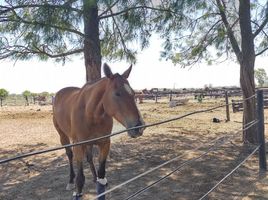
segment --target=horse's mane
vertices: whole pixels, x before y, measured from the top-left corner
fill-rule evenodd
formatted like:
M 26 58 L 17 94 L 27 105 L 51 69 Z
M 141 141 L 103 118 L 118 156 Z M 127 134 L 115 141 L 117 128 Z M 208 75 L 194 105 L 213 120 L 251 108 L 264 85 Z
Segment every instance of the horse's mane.
M 107 79 L 107 77 L 103 77 L 89 82 L 87 82 L 79 89 L 82 90 L 83 90 L 87 88 L 88 87 L 93 86 L 93 85 L 98 83 L 99 82 L 100 82 L 105 79 Z M 112 77 L 116 78 L 121 77 L 121 75 L 117 73 L 116 73 L 112 75 L 114 76 Z
M 102 80 L 106 78 L 107 77 L 103 77 L 89 82 L 87 82 L 83 85 L 85 86 L 82 86 L 81 90 L 82 89 L 85 87 L 90 86 L 96 84 L 96 83 L 101 81 Z

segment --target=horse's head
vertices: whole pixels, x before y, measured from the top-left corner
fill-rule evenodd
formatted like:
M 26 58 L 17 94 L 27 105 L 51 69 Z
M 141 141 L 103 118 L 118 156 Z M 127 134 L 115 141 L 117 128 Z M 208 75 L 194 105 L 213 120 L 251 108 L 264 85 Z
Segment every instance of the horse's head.
M 104 67 L 104 71 L 105 75 L 108 79 L 108 83 L 105 92 L 103 102 L 104 108 L 107 113 L 113 117 L 118 121 L 126 128 L 130 128 L 138 126 L 141 126 L 145 124 L 137 107 L 134 97 L 135 94 L 133 90 L 130 86 L 127 80 L 133 66 L 131 66 L 121 75 L 117 74 L 113 74 L 109 66 L 105 62 Z M 135 138 L 142 135 L 144 128 L 138 128 L 128 131 L 129 136 Z

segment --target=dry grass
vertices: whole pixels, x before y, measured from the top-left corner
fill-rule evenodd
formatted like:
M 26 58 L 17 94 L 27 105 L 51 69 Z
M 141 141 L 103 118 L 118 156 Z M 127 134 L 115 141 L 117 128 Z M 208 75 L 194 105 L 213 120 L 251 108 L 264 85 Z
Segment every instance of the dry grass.
M 236 135 L 204 157 L 184 167 L 154 187 L 139 196 L 135 199 L 198 199 L 223 177 L 228 173 L 247 156 L 252 148 L 243 146 L 241 140 L 241 133 L 236 133 L 241 127 L 242 113 L 231 113 L 231 122 L 225 122 L 225 107 L 213 111 L 189 116 L 180 120 L 146 129 L 142 137 L 135 139 L 130 139 L 124 134 L 113 138 L 107 169 L 107 176 L 110 188 L 174 157 L 182 155 L 175 161 L 155 172 L 149 174 L 107 195 L 107 199 L 124 199 L 129 195 L 172 171 L 181 164 L 189 159 L 194 159 L 211 147 L 211 141 L 221 136 Z M 0 200 L 24 199 L 69 200 L 72 193 L 64 190 L 68 179 L 68 165 L 63 151 L 58 151 L 11 162 L 0 166 Z M 52 123 L 52 111 L 50 106 L 22 107 L 2 107 L 0 115 L 0 157 L 5 158 L 21 153 L 43 149 L 59 145 L 59 139 Z M 210 194 L 209 199 L 268 199 L 267 177 L 259 177 L 257 156 L 253 156 L 250 160 L 215 190 Z M 225 103 L 220 99 L 216 100 L 205 100 L 202 104 L 190 100 L 186 105 L 169 108 L 167 102 L 154 103 L 149 101 L 139 105 L 140 110 L 147 124 L 164 120 L 202 109 L 210 108 Z M 86 167 L 86 173 L 85 200 L 95 195 L 94 186 L 88 167 Z M 213 123 L 211 119 L 215 117 L 220 119 L 220 123 Z M 115 130 L 121 128 L 116 123 Z M 193 149 L 203 146 L 199 151 Z

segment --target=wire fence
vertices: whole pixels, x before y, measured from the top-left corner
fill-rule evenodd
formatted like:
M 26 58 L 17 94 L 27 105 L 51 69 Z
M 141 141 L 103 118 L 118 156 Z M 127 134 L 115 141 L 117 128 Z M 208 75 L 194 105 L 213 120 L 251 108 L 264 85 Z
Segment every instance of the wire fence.
M 255 154 L 258 149 L 259 151 L 260 145 L 259 145 L 257 146 L 256 146 L 254 150 L 240 163 L 225 176 L 217 183 L 206 193 L 200 198 L 198 199 L 201 200 L 205 198 L 213 191 L 225 180 L 230 176 L 239 168 L 251 157 Z
M 131 199 L 141 194 L 149 189 L 167 178 L 184 167 L 190 164 L 195 161 L 199 160 L 200 159 L 204 156 L 211 152 L 231 139 L 238 136 L 236 135 L 241 132 L 250 128 L 258 123 L 259 122 L 255 120 L 245 125 L 248 127 L 237 131 L 231 135 L 227 136 L 222 136 L 211 141 L 211 142 L 208 143 L 211 144 L 207 151 L 204 151 L 203 153 L 196 157 L 188 160 L 184 162 L 172 171 L 166 175 L 160 178 L 159 179 L 143 188 L 124 199 L 125 200 Z M 151 169 L 146 171 L 145 172 L 134 177 L 118 185 L 95 197 L 94 199 L 98 199 L 100 197 L 124 186 L 125 185 L 130 183 L 146 175 L 163 167 L 170 163 L 175 161 L 187 154 L 188 153 L 183 154 L 175 157 Z M 207 145 L 202 145 L 192 150 L 192 152 L 199 150 L 205 146 Z
M 121 134 L 128 131 L 140 128 L 146 128 L 155 126 L 167 123 L 174 121 L 196 114 L 207 112 L 231 105 L 231 104 L 226 104 L 207 109 L 192 112 L 173 118 L 158 122 L 126 129 L 108 134 L 104 136 L 71 144 L 45 149 L 40 151 L 36 151 L 18 155 L 13 157 L 0 160 L 0 164 L 8 163 L 9 162 L 20 159 L 35 155 L 42 154 L 63 149 L 68 147 L 72 147 L 80 145 L 93 143 L 99 140 L 107 139 L 114 136 Z M 237 135 L 237 133 L 244 131 L 256 125 L 261 122 L 258 120 L 254 120 L 245 125 L 243 129 L 238 131 L 234 134 L 230 136 L 223 136 L 215 139 L 208 144 L 213 143 L 209 148 L 198 156 L 184 162 L 169 173 L 150 184 L 137 191 L 126 198 L 125 200 L 131 199 L 139 195 L 147 190 L 152 187 L 156 185 L 184 167 L 196 161 L 214 150 L 218 147 L 222 145 Z M 107 191 L 96 196 L 94 199 L 97 199 L 104 195 L 109 193 L 146 175 L 163 167 L 168 164 L 180 158 L 186 154 L 182 154 L 175 157 L 134 177 L 108 190 Z M 219 185 L 228 177 L 242 165 L 259 149 L 261 145 L 257 145 L 250 155 L 246 158 L 232 170 L 212 188 L 199 199 L 203 199 L 206 197 Z M 194 149 L 193 151 L 197 151 L 204 147 L 204 144 Z M 245 101 L 257 97 L 254 95 L 244 100 Z
M 224 107 L 227 105 L 225 104 L 223 105 L 217 106 L 212 108 L 206 109 L 201 110 L 192 112 L 176 117 L 162 121 L 145 125 L 138 126 L 122 130 L 114 132 L 110 134 L 107 133 L 107 135 L 100 137 L 75 143 L 59 146 L 51 148 L 38 151 L 35 151 L 23 154 L 18 155 L 13 157 L 0 160 L 0 164 L 1 164 L 16 160 L 23 158 L 29 157 L 30 156 L 42 154 L 54 151 L 56 151 L 64 149 L 68 147 L 72 147 L 85 144 L 91 144 L 99 140 L 107 139 L 112 137 L 126 132 L 129 131 L 141 128 L 146 128 L 155 126 L 167 123 L 181 119 L 186 117 L 189 116 L 200 113 L 207 112 L 220 108 Z M 254 96 L 250 97 L 253 98 Z

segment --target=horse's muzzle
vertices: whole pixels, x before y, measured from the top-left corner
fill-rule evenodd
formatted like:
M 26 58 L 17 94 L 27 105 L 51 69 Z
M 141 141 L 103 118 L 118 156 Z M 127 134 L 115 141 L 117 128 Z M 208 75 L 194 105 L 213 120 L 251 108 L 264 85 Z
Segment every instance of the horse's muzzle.
M 128 131 L 128 135 L 133 138 L 136 138 L 142 135 L 145 128 L 143 127 L 139 127 L 144 125 L 146 124 L 142 121 L 140 121 L 134 126 L 133 126 L 134 129 L 132 129 Z M 136 128 L 134 128 L 134 127 L 138 127 Z

